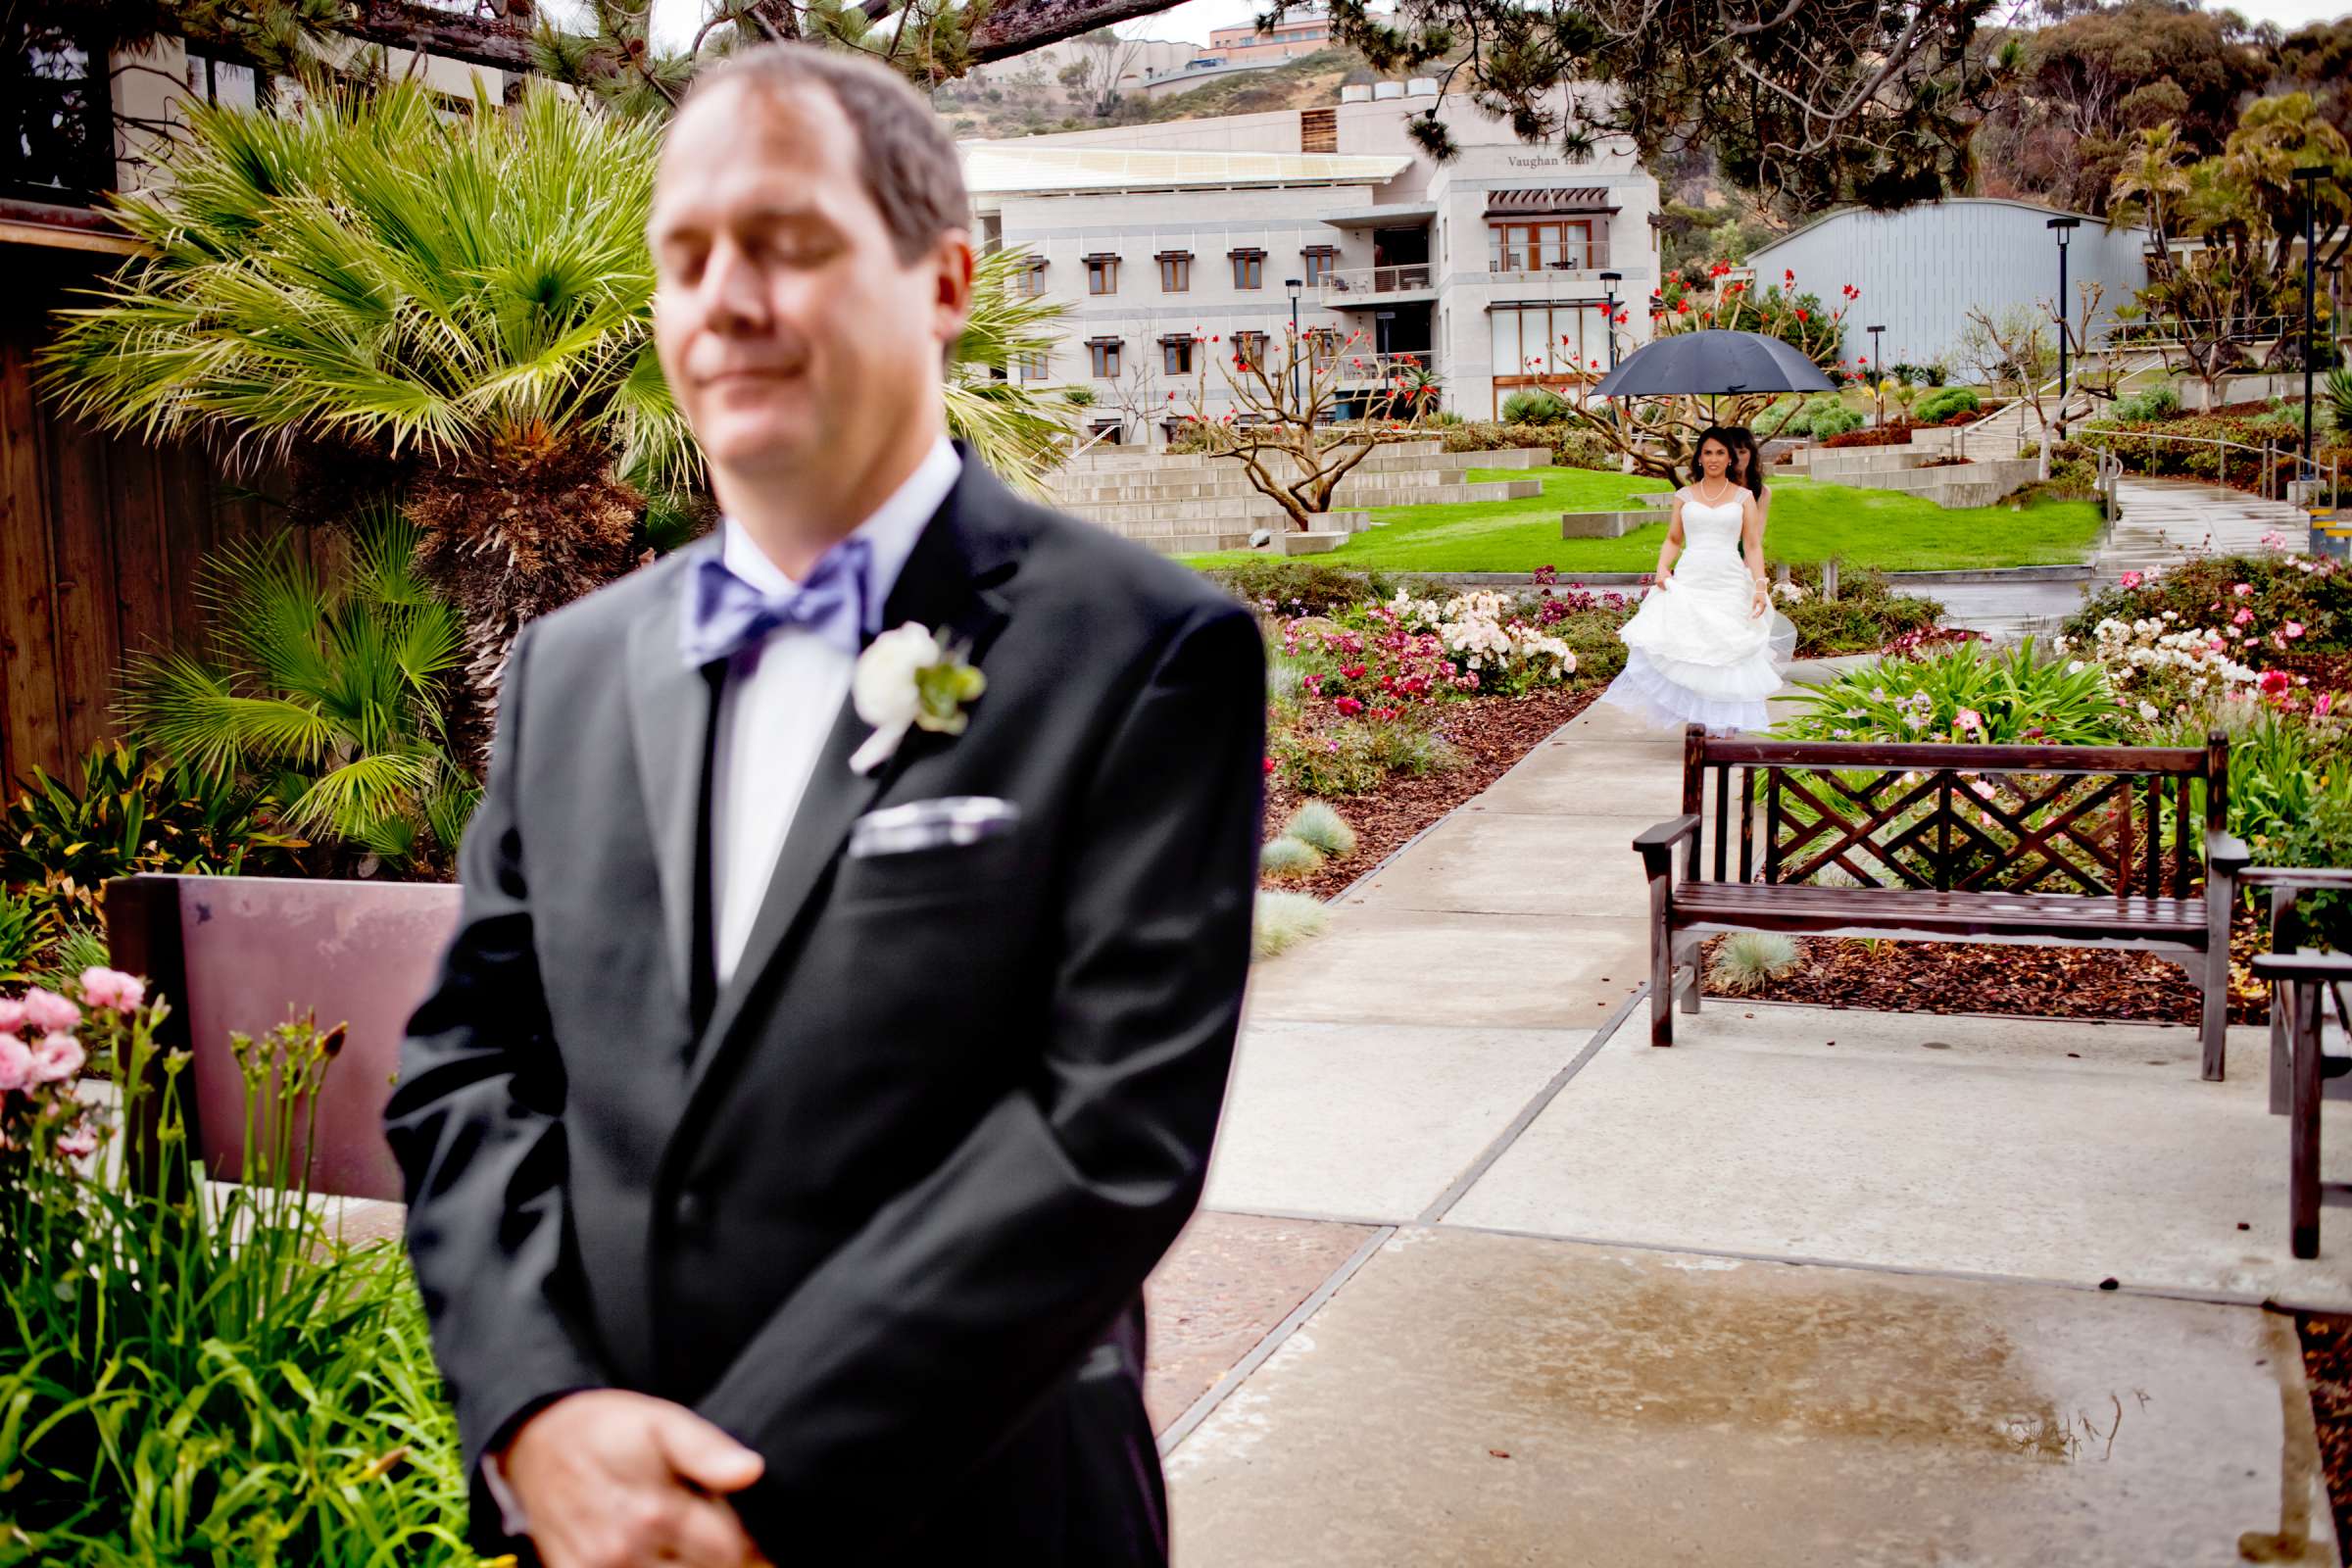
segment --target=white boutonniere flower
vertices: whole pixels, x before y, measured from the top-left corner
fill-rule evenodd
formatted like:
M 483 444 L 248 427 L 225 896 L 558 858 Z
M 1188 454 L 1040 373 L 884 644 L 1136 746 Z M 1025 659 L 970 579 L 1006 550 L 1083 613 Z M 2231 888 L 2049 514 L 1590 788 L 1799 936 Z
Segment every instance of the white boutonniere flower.
M 986 690 L 986 675 L 969 663 L 965 648 L 948 646 L 928 628 L 910 621 L 876 637 L 858 659 L 853 677 L 852 698 L 856 713 L 874 730 L 852 758 L 850 765 L 859 774 L 869 774 L 893 755 L 912 728 L 953 735 L 961 733 L 969 722 L 964 708 Z

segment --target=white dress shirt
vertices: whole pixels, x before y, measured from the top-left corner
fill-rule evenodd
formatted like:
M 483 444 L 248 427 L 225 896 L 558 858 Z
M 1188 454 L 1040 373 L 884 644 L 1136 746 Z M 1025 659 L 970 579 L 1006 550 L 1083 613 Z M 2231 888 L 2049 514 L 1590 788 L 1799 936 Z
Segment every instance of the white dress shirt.
M 748 942 L 782 844 L 832 726 L 849 694 L 856 660 L 823 639 L 788 628 L 735 661 L 725 681 L 714 721 L 710 856 L 713 973 L 722 987 L 728 982 Z M 914 545 L 960 476 L 962 459 L 944 437 L 907 480 L 855 531 L 871 549 L 869 591 L 876 604 L 886 600 Z M 734 519 L 723 519 L 723 560 L 728 568 L 768 596 L 787 594 L 797 586 Z
M 724 986 L 742 956 L 792 818 L 809 784 L 821 749 L 849 693 L 856 661 L 821 638 L 787 628 L 732 662 L 714 717 L 710 884 L 715 978 Z M 886 600 L 923 530 L 961 476 L 961 457 L 943 436 L 908 480 L 853 532 L 871 548 L 868 592 L 876 605 Z M 768 596 L 789 593 L 797 586 L 731 517 L 722 521 L 722 560 L 731 570 Z M 527 1536 L 527 1523 L 506 1479 L 501 1453 L 482 1459 L 485 1480 L 509 1536 Z

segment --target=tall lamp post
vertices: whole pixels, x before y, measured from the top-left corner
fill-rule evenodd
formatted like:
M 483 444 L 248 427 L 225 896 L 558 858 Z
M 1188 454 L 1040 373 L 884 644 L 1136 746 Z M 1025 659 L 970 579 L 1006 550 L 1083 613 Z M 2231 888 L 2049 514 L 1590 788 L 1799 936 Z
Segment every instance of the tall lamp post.
M 1302 408 L 1298 369 L 1298 358 L 1302 347 L 1299 335 L 1299 304 L 1303 281 L 1297 278 L 1285 279 L 1291 307 L 1291 337 L 1289 345 L 1292 392 L 1295 407 Z
M 1608 365 L 1612 371 L 1618 367 L 1618 348 L 1615 332 L 1617 284 L 1623 280 L 1623 273 L 1613 270 L 1604 270 L 1597 274 L 1606 291 L 1604 329 L 1608 346 Z
M 1871 334 L 1873 341 L 1873 353 L 1871 359 L 1871 373 L 1874 398 L 1874 412 L 1878 424 L 1884 425 L 1884 396 L 1882 388 L 1884 369 L 1882 335 L 1886 328 L 1882 323 L 1864 328 Z
M 2068 328 L 2068 252 L 2072 231 L 2082 223 L 2079 218 L 2068 216 L 2048 220 L 2045 226 L 2056 234 L 2059 254 L 2059 285 L 2056 316 L 2059 332 L 2059 389 L 2055 437 L 2062 442 L 2065 438 L 2065 416 L 2069 394 Z
M 2291 175 L 2302 187 L 2304 221 L 2305 270 L 2303 296 L 2303 461 L 2306 480 L 2316 480 L 2318 470 L 2314 443 L 2314 383 L 2316 267 L 2316 208 L 2318 183 L 2329 173 L 2326 166 L 2297 167 Z

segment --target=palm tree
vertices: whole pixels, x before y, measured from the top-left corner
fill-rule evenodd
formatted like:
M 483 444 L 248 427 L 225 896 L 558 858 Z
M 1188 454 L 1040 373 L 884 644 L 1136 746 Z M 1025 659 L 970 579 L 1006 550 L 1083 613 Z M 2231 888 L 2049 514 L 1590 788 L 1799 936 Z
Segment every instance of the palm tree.
M 142 657 L 129 667 L 122 712 L 132 735 L 206 776 L 261 779 L 275 799 L 279 823 L 314 840 L 339 841 L 365 852 L 364 874 L 379 860 L 433 863 L 453 853 L 479 794 L 469 773 L 453 763 L 441 710 L 450 679 L 466 654 L 460 615 L 416 570 L 421 529 L 390 505 L 377 504 L 349 518 L 350 559 L 330 585 L 291 548 L 291 536 L 234 544 L 209 561 L 203 590 L 215 657 L 171 653 Z
M 418 569 L 463 614 L 465 689 L 450 710 L 458 756 L 479 760 L 510 647 L 524 622 L 630 570 L 647 547 L 675 541 L 677 518 L 707 516 L 706 474 L 651 347 L 653 266 L 643 238 L 661 131 L 655 121 L 598 112 L 534 83 L 512 110 L 478 96 L 469 114 L 447 114 L 419 85 L 323 90 L 291 118 L 193 105 L 160 195 L 118 198 L 119 219 L 155 253 L 125 266 L 92 307 L 69 312 L 45 359 L 52 382 L 74 411 L 107 427 L 154 436 L 201 436 L 241 455 L 290 459 L 303 511 L 328 521 L 388 495 L 417 526 Z M 949 395 L 950 423 L 992 466 L 1032 491 L 1061 447 L 1054 407 L 1003 376 L 1013 358 L 1049 346 L 1053 308 L 1015 295 L 1011 258 L 990 258 Z
M 2148 230 L 2151 257 L 2162 258 L 2166 241 L 2176 228 L 2178 204 L 2189 192 L 2188 151 L 2180 140 L 2177 127 L 2170 123 L 2141 131 L 2134 157 L 2120 170 L 2110 189 L 2109 222 L 2120 226 L 2139 219 Z

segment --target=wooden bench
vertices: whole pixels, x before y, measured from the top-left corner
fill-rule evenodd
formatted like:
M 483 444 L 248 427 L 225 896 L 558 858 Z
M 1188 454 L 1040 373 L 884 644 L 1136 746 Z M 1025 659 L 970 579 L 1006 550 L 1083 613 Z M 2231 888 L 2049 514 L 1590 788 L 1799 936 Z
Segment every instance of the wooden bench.
M 1671 1046 L 1673 1002 L 1699 1010 L 1698 944 L 1711 933 L 1756 932 L 1926 941 L 2132 948 L 2183 956 L 2201 985 L 2203 1078 L 2224 1077 L 2232 877 L 2249 859 L 2244 846 L 2227 834 L 2227 742 L 2217 731 L 2203 749 L 1788 742 L 1710 736 L 1695 725 L 1687 730 L 1681 814 L 1636 837 L 1650 884 L 1652 1045 Z M 2194 785 L 2205 784 L 2201 824 L 2194 810 Z M 1678 845 L 1687 851 L 1679 880 L 1672 860 Z
M 2350 1018 L 2343 990 L 2352 982 L 2352 956 L 2309 950 L 2297 895 L 2320 890 L 2352 891 L 2352 868 L 2249 867 L 2240 874 L 2241 885 L 2271 888 L 2272 951 L 2255 958 L 2254 973 L 2271 984 L 2269 1109 L 2289 1116 L 2289 1226 L 2292 1254 L 2300 1259 L 2318 1256 L 2321 1207 L 2352 1202 L 2352 1187 L 2321 1181 L 2322 1107 L 2325 1101 L 2352 1099 L 2352 1057 L 2323 1054 L 2322 1041 L 2327 1015 L 2332 1008 L 2340 1024 Z

